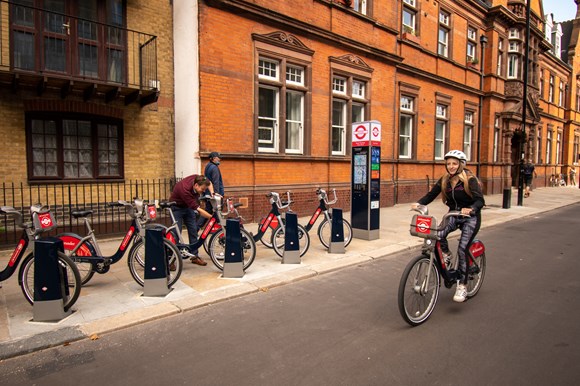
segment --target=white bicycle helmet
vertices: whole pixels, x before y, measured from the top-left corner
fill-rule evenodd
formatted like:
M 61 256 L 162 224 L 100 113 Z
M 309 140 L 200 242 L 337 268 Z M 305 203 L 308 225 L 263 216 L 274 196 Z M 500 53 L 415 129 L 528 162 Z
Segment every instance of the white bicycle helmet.
M 455 158 L 457 159 L 464 164 L 467 162 L 467 158 L 464 152 L 463 152 L 459 150 L 452 150 L 445 154 L 444 159 L 446 160 L 449 158 Z

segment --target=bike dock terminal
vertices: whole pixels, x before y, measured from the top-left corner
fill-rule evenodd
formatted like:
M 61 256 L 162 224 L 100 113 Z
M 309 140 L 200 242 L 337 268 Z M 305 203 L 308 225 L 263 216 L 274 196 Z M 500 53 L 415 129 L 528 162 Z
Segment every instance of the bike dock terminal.
M 104 275 L 96 274 L 88 284 L 82 287 L 79 299 L 72 307 L 72 313 L 57 323 L 38 323 L 33 320 L 34 309 L 24 298 L 15 276 L 0 283 L 0 359 L 16 356 L 42 349 L 96 336 L 141 323 L 177 314 L 218 302 L 250 294 L 256 295 L 279 286 L 333 272 L 337 270 L 383 258 L 389 259 L 394 253 L 409 250 L 408 259 L 418 252 L 422 240 L 409 234 L 409 227 L 413 214 L 410 210 L 410 202 L 380 209 L 380 237 L 374 240 L 353 239 L 343 253 L 332 253 L 319 242 L 314 229 L 310 231 L 310 247 L 298 264 L 282 264 L 282 260 L 274 251 L 258 243 L 255 262 L 239 277 L 225 277 L 222 271 L 216 268 L 201 248 L 200 255 L 208 262 L 207 266 L 198 266 L 184 259 L 182 275 L 165 296 L 142 296 L 145 289 L 134 281 L 124 261 L 111 265 L 110 272 Z M 509 209 L 502 208 L 502 194 L 485 195 L 487 207 L 482 211 L 482 229 L 566 206 L 580 203 L 580 189 L 572 187 L 536 188 L 530 197 L 525 199 L 523 206 L 512 205 Z M 120 238 L 102 240 L 101 245 L 104 254 L 111 255 L 119 245 Z M 430 204 L 430 214 L 439 218 L 447 211 L 440 199 Z M 12 250 L 8 249 L 0 252 L 0 265 L 7 266 Z M 298 213 L 298 223 L 303 225 L 308 222 L 310 213 Z M 255 234 L 259 224 L 244 224 L 245 229 Z M 349 208 L 344 208 L 343 217 L 350 221 Z M 452 240 L 460 233 L 456 232 L 450 236 Z M 394 290 L 398 283 L 391 283 Z

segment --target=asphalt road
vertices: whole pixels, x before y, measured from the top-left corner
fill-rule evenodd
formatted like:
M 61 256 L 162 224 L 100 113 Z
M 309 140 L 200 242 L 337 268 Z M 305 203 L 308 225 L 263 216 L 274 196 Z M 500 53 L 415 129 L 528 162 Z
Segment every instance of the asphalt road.
M 412 329 L 400 317 L 397 306 L 397 288 L 403 268 L 415 252 L 399 254 L 361 265 L 200 309 L 99 337 L 0 362 L 0 372 L 3 385 L 159 385 L 164 384 L 209 385 L 576 385 L 580 376 L 580 331 L 580 267 L 579 260 L 580 204 L 485 230 L 478 235 L 486 243 L 488 268 L 482 290 L 476 297 L 462 304 L 452 302 L 452 290 L 443 289 L 435 312 L 424 325 Z

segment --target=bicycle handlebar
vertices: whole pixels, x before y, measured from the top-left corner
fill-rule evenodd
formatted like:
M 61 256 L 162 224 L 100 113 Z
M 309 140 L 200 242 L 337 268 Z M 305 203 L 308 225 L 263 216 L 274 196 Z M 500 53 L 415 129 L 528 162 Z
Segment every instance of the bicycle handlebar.
M 329 206 L 334 205 L 337 201 L 336 189 L 332 188 L 334 198 L 330 201 L 328 200 L 328 196 L 325 190 L 318 188 L 316 192 L 318 196 L 319 200 L 323 200 L 325 204 Z
M 445 225 L 445 220 L 449 217 L 470 217 L 474 215 L 475 215 L 475 211 L 472 210 L 469 214 L 464 214 L 460 211 L 454 210 L 455 211 L 450 211 L 444 214 L 440 224 L 443 226 L 444 223 Z M 430 213 L 429 212 L 428 207 L 425 205 L 419 205 L 415 208 L 410 209 L 419 213 L 426 216 Z

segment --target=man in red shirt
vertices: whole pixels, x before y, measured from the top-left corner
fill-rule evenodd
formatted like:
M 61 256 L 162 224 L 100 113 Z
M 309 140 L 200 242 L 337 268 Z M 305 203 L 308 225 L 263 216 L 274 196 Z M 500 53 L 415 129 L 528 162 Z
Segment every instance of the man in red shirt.
M 184 222 L 188 231 L 189 245 L 197 241 L 197 233 L 198 229 L 195 211 L 201 216 L 205 218 L 210 218 L 211 214 L 204 209 L 200 207 L 199 197 L 208 189 L 213 196 L 214 193 L 213 186 L 210 180 L 206 177 L 202 175 L 198 175 L 194 174 L 184 178 L 175 185 L 170 200 L 176 202 L 172 209 L 180 230 L 181 230 Z M 198 249 L 189 251 L 194 255 L 191 259 L 192 263 L 203 266 L 208 264 L 198 256 Z

